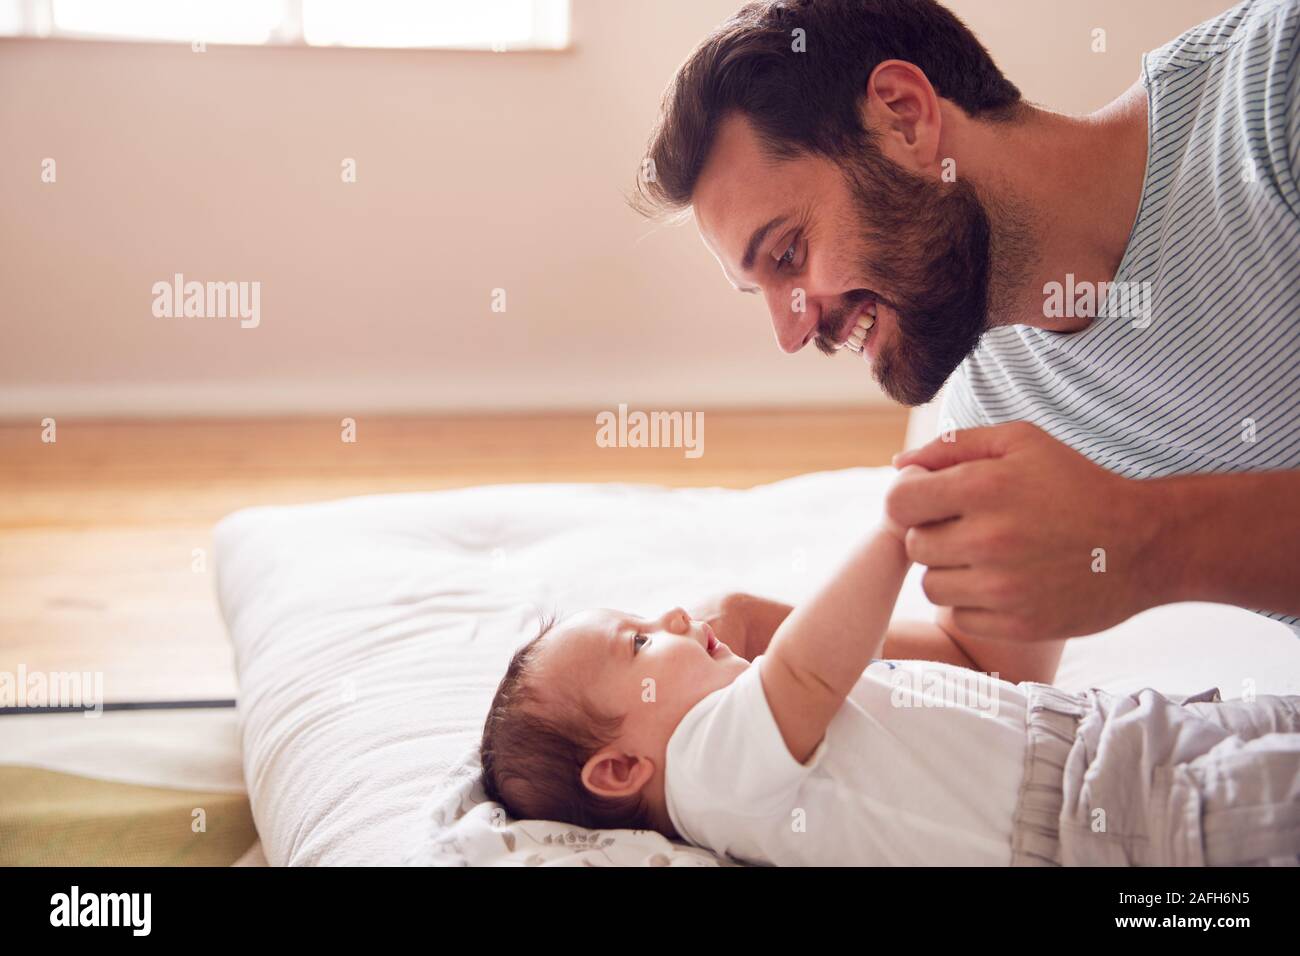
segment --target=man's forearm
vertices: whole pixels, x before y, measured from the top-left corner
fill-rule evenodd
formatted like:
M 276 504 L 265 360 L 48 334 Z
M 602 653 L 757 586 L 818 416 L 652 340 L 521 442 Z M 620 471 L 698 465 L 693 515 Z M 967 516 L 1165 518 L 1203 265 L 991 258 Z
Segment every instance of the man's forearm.
M 775 632 L 794 609 L 791 605 L 785 603 L 748 594 L 738 594 L 733 597 L 739 604 L 739 611 L 745 624 L 745 645 L 742 652 L 745 659 L 752 661 L 755 657 L 765 653 Z M 734 647 L 733 652 L 742 653 Z
M 973 638 L 958 631 L 952 620 L 951 608 L 939 608 L 937 622 L 905 620 L 891 622 L 880 656 L 887 658 L 935 661 L 963 667 L 993 675 L 1010 682 L 1032 681 L 1049 684 L 1054 681 L 1065 641 L 1043 641 L 1026 644 Z
M 1177 601 L 1207 601 L 1300 616 L 1300 515 L 1300 471 L 1181 476 L 1136 482 L 1157 520 L 1144 571 L 1154 598 L 1150 606 Z
M 881 658 L 899 660 L 918 660 L 933 661 L 978 670 L 979 666 L 972 656 L 966 653 L 938 623 L 918 620 L 897 620 L 891 622 L 880 652 Z

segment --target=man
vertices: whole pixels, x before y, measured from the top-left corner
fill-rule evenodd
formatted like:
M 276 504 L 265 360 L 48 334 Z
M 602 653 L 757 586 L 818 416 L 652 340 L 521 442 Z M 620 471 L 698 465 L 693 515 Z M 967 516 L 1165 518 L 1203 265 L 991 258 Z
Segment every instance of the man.
M 953 632 L 979 639 L 1047 641 L 1104 630 L 1147 608 L 1184 599 L 1233 603 L 1300 627 L 1300 125 L 1300 1 L 1250 0 L 1145 56 L 1140 82 L 1091 117 L 1067 117 L 1027 104 L 960 20 L 932 0 L 781 0 L 747 5 L 703 42 L 679 70 L 665 98 L 639 183 L 640 207 L 649 214 L 692 209 L 703 240 L 737 290 L 763 296 L 781 349 L 792 353 L 810 344 L 849 361 L 867 361 L 884 392 L 905 405 L 926 404 L 946 382 L 943 437 L 895 460 L 930 470 L 895 487 L 886 509 L 905 528 L 910 557 L 927 567 L 923 588 Z

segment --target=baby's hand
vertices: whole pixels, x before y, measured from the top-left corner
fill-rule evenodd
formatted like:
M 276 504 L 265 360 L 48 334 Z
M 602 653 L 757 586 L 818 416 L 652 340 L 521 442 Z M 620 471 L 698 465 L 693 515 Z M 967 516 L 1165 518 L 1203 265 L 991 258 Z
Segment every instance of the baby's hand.
M 895 477 L 893 484 L 895 486 L 914 480 L 921 475 L 927 474 L 929 470 L 917 465 L 909 465 L 900 470 Z M 908 528 L 900 525 L 885 510 L 882 514 L 882 526 L 901 541 L 905 541 Z

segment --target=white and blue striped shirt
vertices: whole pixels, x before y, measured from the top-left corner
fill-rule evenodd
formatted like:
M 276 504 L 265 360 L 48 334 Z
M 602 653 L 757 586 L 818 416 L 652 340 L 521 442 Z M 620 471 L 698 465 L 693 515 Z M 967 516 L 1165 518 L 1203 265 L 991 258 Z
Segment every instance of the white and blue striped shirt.
M 1123 476 L 1146 478 L 1181 474 L 1300 469 L 1300 113 L 1300 68 L 1297 63 L 1300 0 L 1249 0 L 1144 56 L 1142 76 L 1149 103 L 1148 159 L 1138 215 L 1110 293 L 1098 307 L 1095 321 L 1078 333 L 1058 333 L 1018 324 L 992 328 L 947 384 L 942 411 L 945 427 L 965 428 L 1019 420 L 1032 422 L 1097 463 Z M 1268 614 L 1300 630 L 1300 619 Z

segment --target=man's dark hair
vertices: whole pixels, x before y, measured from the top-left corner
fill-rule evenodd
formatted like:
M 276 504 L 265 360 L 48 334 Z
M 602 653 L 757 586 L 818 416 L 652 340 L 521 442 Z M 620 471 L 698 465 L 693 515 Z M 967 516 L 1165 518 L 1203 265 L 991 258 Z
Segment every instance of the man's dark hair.
M 860 106 L 871 72 L 884 60 L 900 59 L 920 68 L 938 93 L 972 117 L 1003 121 L 1017 115 L 1022 99 L 1018 88 L 1005 78 L 974 34 L 951 12 L 933 0 L 764 0 L 746 5 L 709 35 L 684 62 L 665 95 L 660 120 L 652 136 L 633 205 L 646 215 L 681 210 L 688 206 L 722 118 L 734 111 L 748 118 L 768 152 L 777 160 L 805 154 L 820 154 L 838 162 L 871 146 L 870 135 L 861 123 Z

